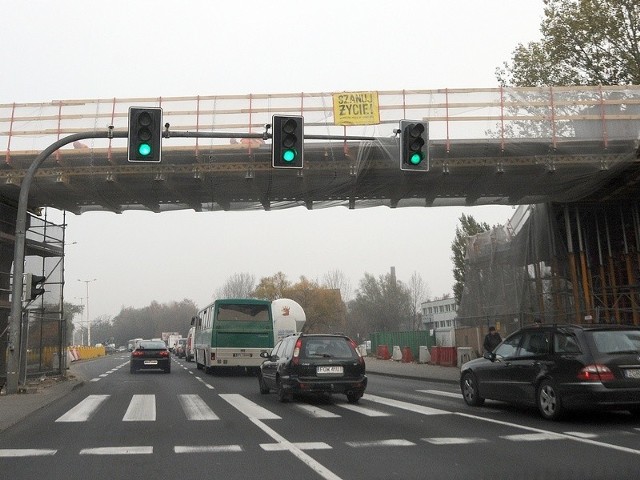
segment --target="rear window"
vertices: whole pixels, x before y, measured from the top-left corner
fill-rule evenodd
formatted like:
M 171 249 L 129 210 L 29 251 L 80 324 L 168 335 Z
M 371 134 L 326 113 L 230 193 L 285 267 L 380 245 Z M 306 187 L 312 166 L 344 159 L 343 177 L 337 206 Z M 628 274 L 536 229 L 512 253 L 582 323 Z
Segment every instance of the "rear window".
M 634 330 L 623 330 L 619 331 L 597 331 L 591 332 L 592 337 L 597 350 L 601 353 L 609 354 L 622 353 L 631 353 L 640 352 L 640 331 Z
M 321 337 L 317 338 L 309 338 L 308 336 L 305 340 L 301 355 L 304 358 L 327 358 L 348 359 L 357 358 L 357 354 L 347 339 L 338 337 L 336 338 L 325 338 Z
M 262 304 L 223 304 L 218 306 L 217 319 L 220 321 L 269 321 L 269 306 Z
M 166 344 L 163 342 L 149 341 L 147 342 L 140 342 L 138 348 L 141 349 L 166 349 Z

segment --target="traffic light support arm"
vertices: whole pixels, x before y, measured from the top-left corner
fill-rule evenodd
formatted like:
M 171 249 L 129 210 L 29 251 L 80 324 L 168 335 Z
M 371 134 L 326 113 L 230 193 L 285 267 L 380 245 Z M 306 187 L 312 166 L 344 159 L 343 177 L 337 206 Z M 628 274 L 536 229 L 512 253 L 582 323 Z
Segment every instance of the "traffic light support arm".
M 39 154 L 33 161 L 22 180 L 20 190 L 16 217 L 12 291 L 11 310 L 7 328 L 8 332 L 7 376 L 6 391 L 9 394 L 17 393 L 20 366 L 19 337 L 22 313 L 23 278 L 24 272 L 25 246 L 28 203 L 30 187 L 37 170 L 51 154 L 60 148 L 75 141 L 96 138 L 128 138 L 129 131 L 115 132 L 112 125 L 105 131 L 99 131 L 71 134 L 53 143 Z M 177 138 L 272 138 L 272 134 L 266 133 L 233 133 L 211 132 L 170 132 L 168 123 L 162 134 L 164 138 L 176 137 Z M 361 136 L 305 135 L 305 139 L 332 140 L 376 140 L 378 137 Z
M 27 171 L 22 181 L 20 191 L 16 217 L 12 291 L 11 310 L 8 326 L 7 378 L 6 389 L 8 394 L 17 393 L 20 364 L 20 354 L 19 350 L 20 340 L 18 336 L 20 331 L 22 312 L 22 302 L 25 247 L 28 201 L 30 187 L 37 170 L 50 155 L 61 147 L 79 140 L 94 138 L 127 138 L 127 132 L 113 132 L 112 127 L 103 132 L 97 131 L 84 133 L 72 134 L 53 143 L 39 154 L 34 160 Z

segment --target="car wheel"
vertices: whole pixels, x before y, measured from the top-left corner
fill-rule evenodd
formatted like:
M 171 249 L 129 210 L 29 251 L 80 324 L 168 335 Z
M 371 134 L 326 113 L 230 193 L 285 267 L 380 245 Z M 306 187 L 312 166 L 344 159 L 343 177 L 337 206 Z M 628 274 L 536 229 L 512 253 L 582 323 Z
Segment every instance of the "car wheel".
M 347 393 L 347 399 L 349 403 L 357 403 L 359 400 L 363 395 L 363 393 L 356 393 L 350 392 L 352 393 Z
M 260 393 L 263 394 L 268 394 L 270 391 L 270 389 L 266 384 L 263 378 L 261 373 L 258 373 L 258 378 Z
M 538 387 L 536 400 L 538 408 L 542 417 L 548 420 L 557 420 L 563 415 L 564 410 L 560 396 L 558 394 L 556 389 L 550 380 L 543 380 Z
M 466 372 L 462 378 L 461 383 L 461 388 L 464 400 L 469 406 L 483 406 L 485 399 L 479 395 L 478 386 L 476 378 L 474 374 L 470 372 Z
M 291 397 L 285 390 L 279 378 L 277 380 L 277 393 L 279 401 L 285 403 L 289 401 L 290 401 Z

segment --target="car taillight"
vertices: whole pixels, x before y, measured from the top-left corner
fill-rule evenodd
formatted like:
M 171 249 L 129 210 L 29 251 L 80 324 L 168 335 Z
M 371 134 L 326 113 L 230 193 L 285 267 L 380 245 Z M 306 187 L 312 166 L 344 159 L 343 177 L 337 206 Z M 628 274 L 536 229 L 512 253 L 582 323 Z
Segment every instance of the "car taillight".
M 362 366 L 364 363 L 364 358 L 363 358 L 359 349 L 356 343 L 351 339 L 350 338 L 349 342 L 352 348 L 356 351 L 358 357 L 358 361 Z
M 585 381 L 600 381 L 602 382 L 611 381 L 615 378 L 613 373 L 607 366 L 600 364 L 592 364 L 586 366 L 579 371 L 578 375 L 578 379 Z
M 140 357 L 143 356 L 143 352 L 137 350 L 132 352 L 132 356 L 136 357 Z
M 300 352 L 302 345 L 302 341 L 299 337 L 297 341 L 294 348 L 292 362 L 295 366 L 299 364 L 299 358 Z
M 164 351 L 160 351 L 160 356 L 164 357 L 168 357 L 169 356 L 169 352 L 165 350 Z

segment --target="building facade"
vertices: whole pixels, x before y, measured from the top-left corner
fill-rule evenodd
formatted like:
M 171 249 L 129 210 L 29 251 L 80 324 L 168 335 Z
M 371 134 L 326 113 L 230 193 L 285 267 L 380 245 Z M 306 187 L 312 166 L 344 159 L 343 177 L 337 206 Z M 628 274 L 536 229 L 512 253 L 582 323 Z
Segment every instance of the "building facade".
M 421 303 L 422 319 L 424 329 L 432 333 L 435 337 L 437 346 L 455 346 L 455 335 L 456 321 L 458 306 L 453 296 L 440 298 Z

